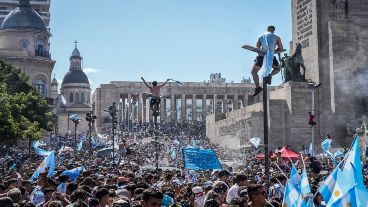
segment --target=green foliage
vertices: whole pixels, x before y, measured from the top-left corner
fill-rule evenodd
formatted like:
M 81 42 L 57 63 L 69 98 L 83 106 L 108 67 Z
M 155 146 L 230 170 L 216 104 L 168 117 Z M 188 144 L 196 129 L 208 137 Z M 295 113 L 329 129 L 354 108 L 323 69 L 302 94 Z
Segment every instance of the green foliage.
M 0 139 L 0 143 L 15 143 L 17 139 L 30 139 L 35 140 L 41 138 L 43 133 L 47 130 L 50 130 L 52 126 L 52 113 L 48 111 L 48 107 L 46 99 L 28 83 L 28 77 L 23 73 L 12 66 L 8 65 L 1 61 L 0 62 Z

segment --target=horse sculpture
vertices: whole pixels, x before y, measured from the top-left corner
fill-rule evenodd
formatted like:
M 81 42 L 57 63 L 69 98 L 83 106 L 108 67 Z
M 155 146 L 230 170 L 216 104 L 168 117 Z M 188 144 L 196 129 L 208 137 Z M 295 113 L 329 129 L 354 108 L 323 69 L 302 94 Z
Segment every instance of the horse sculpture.
M 303 58 L 301 53 L 302 51 L 302 47 L 300 43 L 296 44 L 296 48 L 295 53 L 290 57 L 286 53 L 282 59 L 282 61 L 285 73 L 285 82 L 292 81 L 304 82 L 306 81 L 305 76 L 306 69 L 305 67 Z M 303 73 L 301 73 L 301 69 L 299 68 L 303 68 Z

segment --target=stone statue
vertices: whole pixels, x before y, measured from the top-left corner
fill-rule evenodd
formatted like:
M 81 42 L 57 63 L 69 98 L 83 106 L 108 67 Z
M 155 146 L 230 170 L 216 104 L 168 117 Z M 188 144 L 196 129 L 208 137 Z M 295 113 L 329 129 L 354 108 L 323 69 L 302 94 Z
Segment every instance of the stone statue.
M 347 19 L 348 17 L 348 0 L 335 0 L 335 18 L 339 20 L 343 19 Z
M 285 78 L 285 82 L 291 81 L 304 82 L 306 81 L 305 76 L 306 69 L 304 64 L 304 60 L 301 53 L 302 49 L 302 47 L 300 43 L 296 44 L 296 48 L 295 53 L 290 57 L 286 53 L 282 59 L 282 65 L 284 68 Z M 301 69 L 299 68 L 303 68 L 303 73 L 301 73 Z

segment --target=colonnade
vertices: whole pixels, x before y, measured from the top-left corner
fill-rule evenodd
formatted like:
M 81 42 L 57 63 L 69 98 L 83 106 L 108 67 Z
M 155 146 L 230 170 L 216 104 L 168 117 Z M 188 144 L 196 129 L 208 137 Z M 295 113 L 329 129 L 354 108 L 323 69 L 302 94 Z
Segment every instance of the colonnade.
M 169 94 L 161 98 L 159 122 L 165 122 L 186 120 L 193 121 L 204 121 L 207 114 L 212 114 L 216 112 L 221 113 L 226 113 L 243 107 L 248 105 L 248 95 L 240 95 L 236 94 L 232 95 L 224 94 L 193 94 L 189 95 L 185 94 Z M 118 121 L 123 122 L 129 120 L 131 121 L 148 122 L 152 119 L 152 112 L 149 108 L 149 97 L 142 93 L 128 93 L 126 94 L 120 94 L 119 113 Z

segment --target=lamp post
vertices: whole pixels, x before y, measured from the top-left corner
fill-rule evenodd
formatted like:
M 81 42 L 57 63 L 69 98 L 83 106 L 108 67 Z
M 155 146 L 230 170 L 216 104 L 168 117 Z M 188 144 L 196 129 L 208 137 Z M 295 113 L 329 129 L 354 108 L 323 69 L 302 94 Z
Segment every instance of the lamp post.
M 320 83 L 310 82 L 308 82 L 308 88 L 312 89 L 311 90 L 312 95 L 311 112 L 313 116 L 314 114 L 314 106 L 315 108 L 314 101 L 315 103 L 314 98 L 315 93 L 314 95 L 314 93 L 317 88 L 321 85 Z M 310 156 L 314 156 L 315 146 L 315 142 L 314 127 L 312 127 L 311 132 L 312 151 L 312 155 Z
M 268 136 L 268 129 L 269 131 L 268 122 L 268 98 L 267 81 L 267 77 L 263 77 L 263 110 L 264 128 L 264 147 L 265 165 L 265 176 L 266 174 L 265 181 L 267 189 L 269 186 L 269 180 L 270 171 L 269 167 L 270 163 L 269 158 Z
M 113 161 L 113 165 L 115 165 L 115 149 L 114 151 L 115 143 L 115 137 L 116 121 L 117 111 L 116 104 L 114 101 L 110 107 L 106 110 L 103 110 L 109 113 L 112 118 L 112 146 L 113 144 L 112 149 L 112 153 L 113 153 L 112 157 Z
M 75 131 L 74 136 L 74 149 L 75 153 L 77 149 L 76 139 L 77 141 L 77 127 L 81 120 L 79 117 L 80 116 L 76 114 L 72 114 L 69 118 L 74 124 L 74 133 Z
M 92 155 L 92 127 L 94 123 L 97 118 L 97 116 L 92 114 L 93 112 L 91 111 L 87 113 L 86 114 L 85 118 L 88 123 L 89 129 L 89 141 L 90 151 L 90 155 Z

